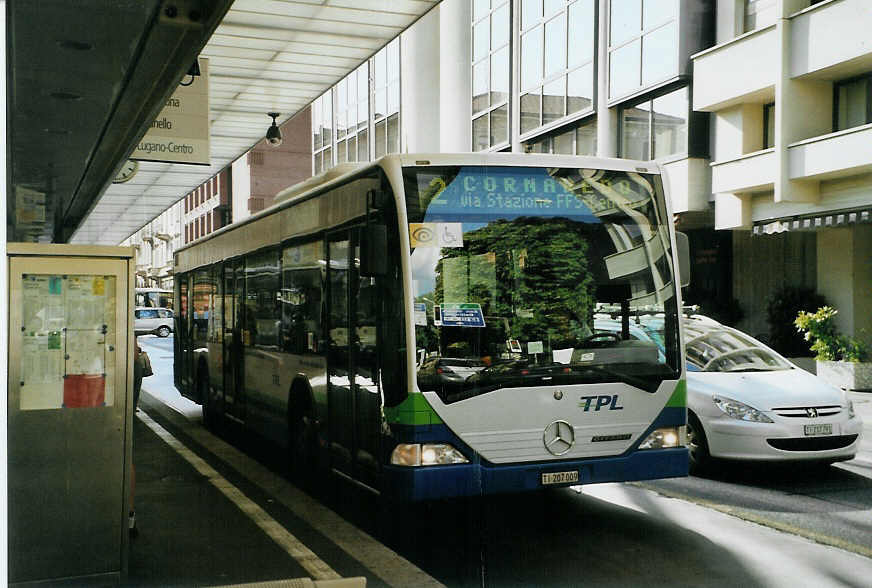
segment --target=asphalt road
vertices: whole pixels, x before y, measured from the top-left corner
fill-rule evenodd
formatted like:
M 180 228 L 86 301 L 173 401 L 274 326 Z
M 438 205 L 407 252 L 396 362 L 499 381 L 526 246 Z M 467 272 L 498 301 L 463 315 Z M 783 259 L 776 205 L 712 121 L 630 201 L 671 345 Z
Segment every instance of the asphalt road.
M 533 494 L 513 495 L 386 509 L 370 497 L 342 485 L 328 498 L 316 496 L 327 506 L 448 586 L 523 586 L 540 585 L 641 586 L 868 586 L 872 584 L 872 395 L 855 395 L 855 403 L 868 422 L 863 451 L 856 461 L 822 468 L 724 466 L 716 475 L 633 484 L 605 484 Z M 141 337 L 140 341 L 150 354 L 156 373 L 143 384 L 147 391 L 194 424 L 200 421 L 199 407 L 180 397 L 172 383 L 172 338 Z M 247 451 L 269 467 L 279 467 L 270 448 L 247 447 Z

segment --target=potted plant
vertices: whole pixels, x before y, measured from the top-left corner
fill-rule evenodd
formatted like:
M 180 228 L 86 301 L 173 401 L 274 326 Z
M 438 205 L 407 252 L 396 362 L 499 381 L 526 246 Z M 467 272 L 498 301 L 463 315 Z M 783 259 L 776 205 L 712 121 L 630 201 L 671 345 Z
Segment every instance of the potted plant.
M 823 306 L 813 313 L 802 311 L 797 315 L 794 323 L 798 331 L 802 332 L 806 341 L 811 342 L 811 351 L 816 352 L 817 375 L 840 388 L 854 390 L 872 390 L 872 363 L 868 362 L 869 352 L 867 345 L 863 341 L 838 333 L 833 317 L 839 312 L 830 306 Z

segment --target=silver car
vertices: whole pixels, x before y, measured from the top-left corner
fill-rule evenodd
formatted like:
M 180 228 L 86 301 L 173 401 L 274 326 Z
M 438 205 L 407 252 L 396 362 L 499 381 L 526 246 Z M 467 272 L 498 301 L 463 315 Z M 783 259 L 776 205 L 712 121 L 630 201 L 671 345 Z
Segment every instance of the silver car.
M 135 335 L 150 334 L 155 334 L 161 337 L 167 337 L 173 332 L 174 324 L 174 316 L 172 310 L 165 308 L 137 307 L 135 310 L 135 318 L 134 325 Z

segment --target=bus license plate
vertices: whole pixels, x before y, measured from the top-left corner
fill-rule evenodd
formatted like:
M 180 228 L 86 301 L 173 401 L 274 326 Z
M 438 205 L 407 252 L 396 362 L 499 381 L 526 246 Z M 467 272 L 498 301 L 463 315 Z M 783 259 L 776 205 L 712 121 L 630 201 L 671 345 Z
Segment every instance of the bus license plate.
M 805 436 L 813 436 L 832 435 L 832 424 L 811 424 L 804 426 L 804 432 Z
M 564 472 L 541 473 L 541 481 L 542 485 L 549 485 L 566 483 L 579 482 L 579 471 L 568 471 Z

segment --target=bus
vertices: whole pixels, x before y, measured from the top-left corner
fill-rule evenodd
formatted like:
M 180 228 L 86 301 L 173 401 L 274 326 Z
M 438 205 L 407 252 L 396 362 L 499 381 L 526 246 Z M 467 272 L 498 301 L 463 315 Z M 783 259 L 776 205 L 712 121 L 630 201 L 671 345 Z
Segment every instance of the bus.
M 270 440 L 287 455 L 295 475 L 320 480 L 339 478 L 393 500 L 420 501 L 585 484 L 686 476 L 689 456 L 685 445 L 686 391 L 681 340 L 679 262 L 686 263 L 686 241 L 677 237 L 657 163 L 554 155 L 488 153 L 464 154 L 389 155 L 371 163 L 341 166 L 277 194 L 272 207 L 202 238 L 175 252 L 175 384 L 183 396 L 201 404 L 206 427 L 238 427 Z M 644 341 L 629 334 L 638 309 L 662 308 L 657 334 Z M 595 313 L 604 305 L 615 307 L 619 328 L 605 333 L 595 328 Z
M 173 305 L 174 293 L 173 289 L 166 289 L 151 287 L 135 287 L 135 303 L 136 307 L 167 308 L 172 309 Z

